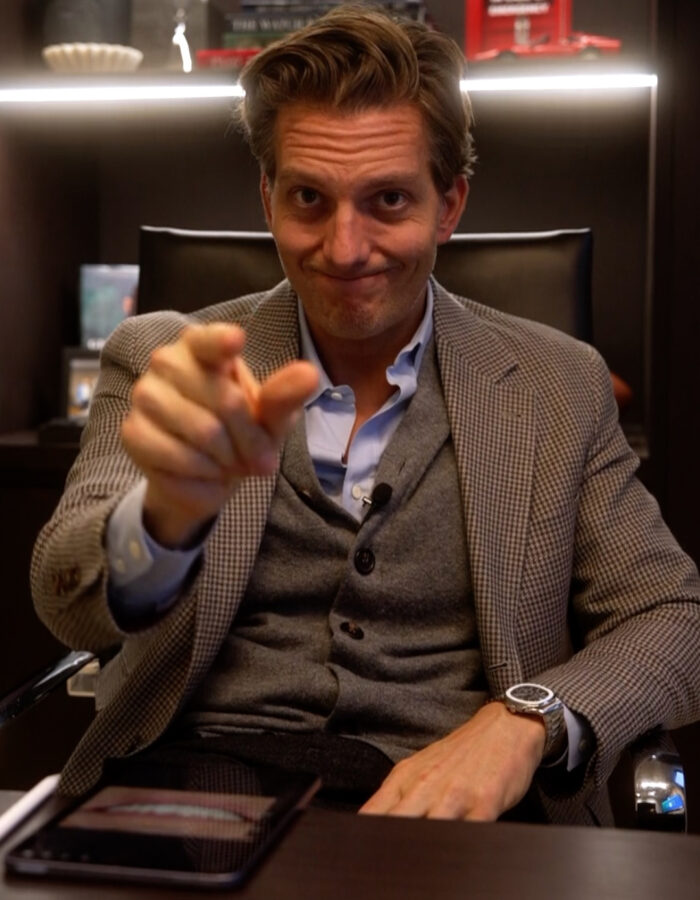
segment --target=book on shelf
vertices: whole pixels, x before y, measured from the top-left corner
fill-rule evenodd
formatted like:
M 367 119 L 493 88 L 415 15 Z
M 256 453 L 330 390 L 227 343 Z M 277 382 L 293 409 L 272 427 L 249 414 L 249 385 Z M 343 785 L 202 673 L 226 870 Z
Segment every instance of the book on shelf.
M 256 52 L 274 41 L 311 23 L 330 10 L 343 4 L 326 0 L 307 0 L 303 2 L 295 2 L 288 0 L 277 0 L 273 2 L 257 3 L 242 1 L 239 11 L 231 11 L 224 14 L 218 29 L 217 45 L 197 52 L 197 65 L 201 68 L 240 68 Z M 423 21 L 425 17 L 425 4 L 420 0 L 385 0 L 380 6 L 392 12 L 405 15 L 416 20 Z
M 303 27 L 330 10 L 343 4 L 327 2 L 243 4 L 243 12 L 233 12 L 226 14 L 225 19 L 228 33 L 239 34 L 263 33 L 267 32 L 286 33 Z M 379 4 L 389 11 L 410 15 L 414 18 L 421 18 L 424 5 L 420 0 L 395 0 Z

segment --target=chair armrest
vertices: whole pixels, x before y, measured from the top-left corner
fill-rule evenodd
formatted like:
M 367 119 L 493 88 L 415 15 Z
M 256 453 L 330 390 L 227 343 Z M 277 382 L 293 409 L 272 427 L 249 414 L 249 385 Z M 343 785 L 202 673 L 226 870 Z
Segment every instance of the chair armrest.
M 668 732 L 656 730 L 643 735 L 631 748 L 634 777 L 634 804 L 635 820 L 637 828 L 682 832 L 687 831 L 687 804 L 684 767 L 680 756 Z
M 0 727 L 8 721 L 17 717 L 36 704 L 95 658 L 94 654 L 86 651 L 73 651 L 62 657 L 59 661 L 34 675 L 0 700 Z

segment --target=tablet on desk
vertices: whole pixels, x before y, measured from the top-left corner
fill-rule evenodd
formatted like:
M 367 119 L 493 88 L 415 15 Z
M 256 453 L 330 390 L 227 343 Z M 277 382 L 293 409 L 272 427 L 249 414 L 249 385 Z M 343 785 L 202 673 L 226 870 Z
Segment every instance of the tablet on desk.
M 133 778 L 127 771 L 114 783 L 104 783 L 88 796 L 74 803 L 7 854 L 6 869 L 20 875 L 119 880 L 174 886 L 229 888 L 239 885 L 259 862 L 296 813 L 306 805 L 320 785 L 316 776 L 292 776 L 274 769 L 252 767 L 220 757 L 208 757 L 184 768 L 163 766 L 152 772 L 141 767 Z

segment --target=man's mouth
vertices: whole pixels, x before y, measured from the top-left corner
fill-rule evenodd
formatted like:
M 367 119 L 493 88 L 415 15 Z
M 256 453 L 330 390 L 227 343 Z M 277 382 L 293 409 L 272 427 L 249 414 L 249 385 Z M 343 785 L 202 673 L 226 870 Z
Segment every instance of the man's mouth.
M 351 283 L 368 280 L 385 274 L 390 270 L 386 269 L 376 270 L 366 272 L 352 273 L 337 273 L 319 269 L 315 269 L 314 272 L 324 277 L 335 281 Z

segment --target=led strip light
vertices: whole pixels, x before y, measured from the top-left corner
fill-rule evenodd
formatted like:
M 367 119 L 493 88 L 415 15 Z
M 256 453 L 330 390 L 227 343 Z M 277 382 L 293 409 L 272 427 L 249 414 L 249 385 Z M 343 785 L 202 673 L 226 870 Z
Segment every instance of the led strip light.
M 610 74 L 587 74 L 503 77 L 467 79 L 460 82 L 462 89 L 472 93 L 479 92 L 574 91 L 624 90 L 657 87 L 658 79 L 655 74 L 635 73 L 614 73 Z
M 81 103 L 108 103 L 226 99 L 242 97 L 244 93 L 241 87 L 233 84 L 127 85 L 118 86 L 100 85 L 47 87 L 0 88 L 0 104 Z M 503 77 L 466 79 L 460 83 L 462 88 L 470 93 L 483 92 L 528 92 L 625 90 L 657 87 L 658 79 L 655 74 L 632 73 L 620 74 L 600 74 Z

